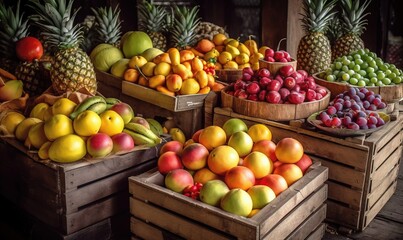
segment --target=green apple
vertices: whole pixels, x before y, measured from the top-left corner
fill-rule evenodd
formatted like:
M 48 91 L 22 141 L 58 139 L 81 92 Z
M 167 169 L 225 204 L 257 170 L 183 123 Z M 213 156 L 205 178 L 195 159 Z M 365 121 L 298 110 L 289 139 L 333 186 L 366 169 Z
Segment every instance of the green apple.
M 124 40 L 122 49 L 125 57 L 130 58 L 136 55 L 140 55 L 142 53 L 146 50 L 153 47 L 152 41 L 148 35 L 144 32 L 140 31 L 133 31 L 133 32 L 127 35 Z

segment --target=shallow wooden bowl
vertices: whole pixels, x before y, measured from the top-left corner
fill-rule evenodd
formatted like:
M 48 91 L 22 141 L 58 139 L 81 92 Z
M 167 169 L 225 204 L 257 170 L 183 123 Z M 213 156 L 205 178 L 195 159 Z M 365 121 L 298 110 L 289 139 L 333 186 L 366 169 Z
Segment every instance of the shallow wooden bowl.
M 374 92 L 376 94 L 380 94 L 385 102 L 389 103 L 399 101 L 403 98 L 403 84 L 397 84 L 399 85 L 378 86 L 366 86 L 367 89 Z M 330 82 L 326 80 L 319 77 L 321 73 L 312 74 L 316 83 L 330 90 L 331 94 L 331 99 L 333 99 L 339 94 L 344 92 L 351 88 L 355 87 L 360 88 L 360 86 L 357 86 L 346 83 L 340 82 Z
M 291 62 L 269 62 L 262 59 L 259 59 L 259 68 L 267 68 L 270 72 L 272 75 L 276 74 L 279 70 L 281 68 L 284 66 L 291 65 L 296 71 L 297 67 L 297 60 L 293 59 L 292 60 Z

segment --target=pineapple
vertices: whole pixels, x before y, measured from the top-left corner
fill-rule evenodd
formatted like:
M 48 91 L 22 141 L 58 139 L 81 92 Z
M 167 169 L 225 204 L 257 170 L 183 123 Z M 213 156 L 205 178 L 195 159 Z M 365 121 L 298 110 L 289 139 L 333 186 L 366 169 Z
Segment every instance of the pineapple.
M 18 40 L 24 37 L 28 36 L 28 19 L 24 20 L 23 18 L 23 14 L 24 13 L 20 14 L 20 1 L 18 1 L 16 7 L 15 11 L 10 7 L 6 7 L 3 2 L 0 2 L 0 55 L 1 53 L 0 67 L 10 72 L 14 73 L 19 60 L 18 59 L 15 52 L 15 45 Z
M 107 43 L 119 47 L 119 43 L 121 36 L 121 29 L 120 10 L 118 4 L 113 10 L 111 6 L 107 8 L 100 7 L 97 9 L 91 8 L 95 16 L 95 20 L 94 28 L 96 32 L 95 37 L 95 45 L 102 43 Z
M 331 48 L 330 43 L 325 34 L 329 22 L 333 17 L 335 13 L 332 10 L 335 4 L 336 0 L 303 0 L 303 10 L 304 12 L 302 22 L 302 26 L 306 32 L 306 35 L 300 41 L 298 46 L 297 57 L 298 69 L 302 69 L 306 71 L 310 74 L 312 74 L 323 71 L 329 67 L 331 63 Z
M 145 0 L 138 4 L 139 15 L 138 20 L 139 30 L 143 31 L 147 33 L 151 39 L 154 47 L 159 49 L 163 51 L 167 51 L 167 39 L 164 33 L 167 29 L 167 13 L 164 7 L 152 4 L 146 0 Z
M 29 0 L 29 6 L 35 11 L 31 18 L 37 24 L 52 50 L 54 50 L 52 58 L 52 65 L 50 71 L 50 75 L 54 92 L 60 95 L 68 91 L 76 91 L 84 89 L 91 94 L 96 94 L 97 84 L 93 65 L 89 57 L 79 46 L 83 38 L 82 26 L 74 24 L 74 20 L 79 10 L 79 9 L 72 11 L 73 0 L 66 3 L 66 0 Z
M 329 23 L 326 35 L 328 38 L 332 47 L 333 47 L 334 44 L 336 40 L 342 36 L 342 27 L 339 19 L 337 18 L 335 18 Z
M 171 35 L 172 46 L 182 50 L 188 46 L 194 46 L 197 40 L 197 34 L 196 30 L 198 27 L 201 18 L 197 18 L 197 14 L 199 10 L 199 6 L 195 6 L 190 9 L 185 6 L 180 7 L 175 5 L 173 11 L 174 12 L 172 17 L 173 21 L 171 31 L 170 29 Z
M 332 48 L 332 58 L 335 59 L 339 57 L 347 55 L 350 53 L 364 48 L 364 43 L 360 36 L 363 32 L 367 23 L 367 19 L 363 19 L 370 13 L 364 13 L 365 9 L 367 8 L 371 1 L 372 0 L 367 0 L 362 4 L 360 4 L 360 0 L 341 0 L 342 14 L 342 20 L 343 35 L 339 38 L 336 41 Z

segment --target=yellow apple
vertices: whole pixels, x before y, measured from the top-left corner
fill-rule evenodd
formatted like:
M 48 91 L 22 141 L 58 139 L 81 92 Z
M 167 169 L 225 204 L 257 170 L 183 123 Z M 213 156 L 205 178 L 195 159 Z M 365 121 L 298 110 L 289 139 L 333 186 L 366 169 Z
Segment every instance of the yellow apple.
M 122 117 L 116 112 L 112 110 L 106 110 L 106 111 L 100 114 L 101 122 L 101 126 L 99 130 L 100 133 L 105 133 L 110 136 L 112 136 L 119 133 L 123 131 L 124 125 L 124 121 Z
M 94 134 L 98 133 L 99 130 L 101 126 L 101 120 L 100 116 L 96 113 L 92 111 L 88 110 L 86 110 L 78 115 L 73 121 L 73 126 L 75 133 L 81 136 L 90 136 Z

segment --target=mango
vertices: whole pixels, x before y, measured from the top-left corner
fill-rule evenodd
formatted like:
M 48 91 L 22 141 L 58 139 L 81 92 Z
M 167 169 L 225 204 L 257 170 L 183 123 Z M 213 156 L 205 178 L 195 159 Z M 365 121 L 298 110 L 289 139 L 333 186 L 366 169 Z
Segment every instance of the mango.
M 23 82 L 20 80 L 10 80 L 6 82 L 4 86 L 0 87 L 0 101 L 9 101 L 15 99 L 17 99 L 21 97 L 23 93 Z

